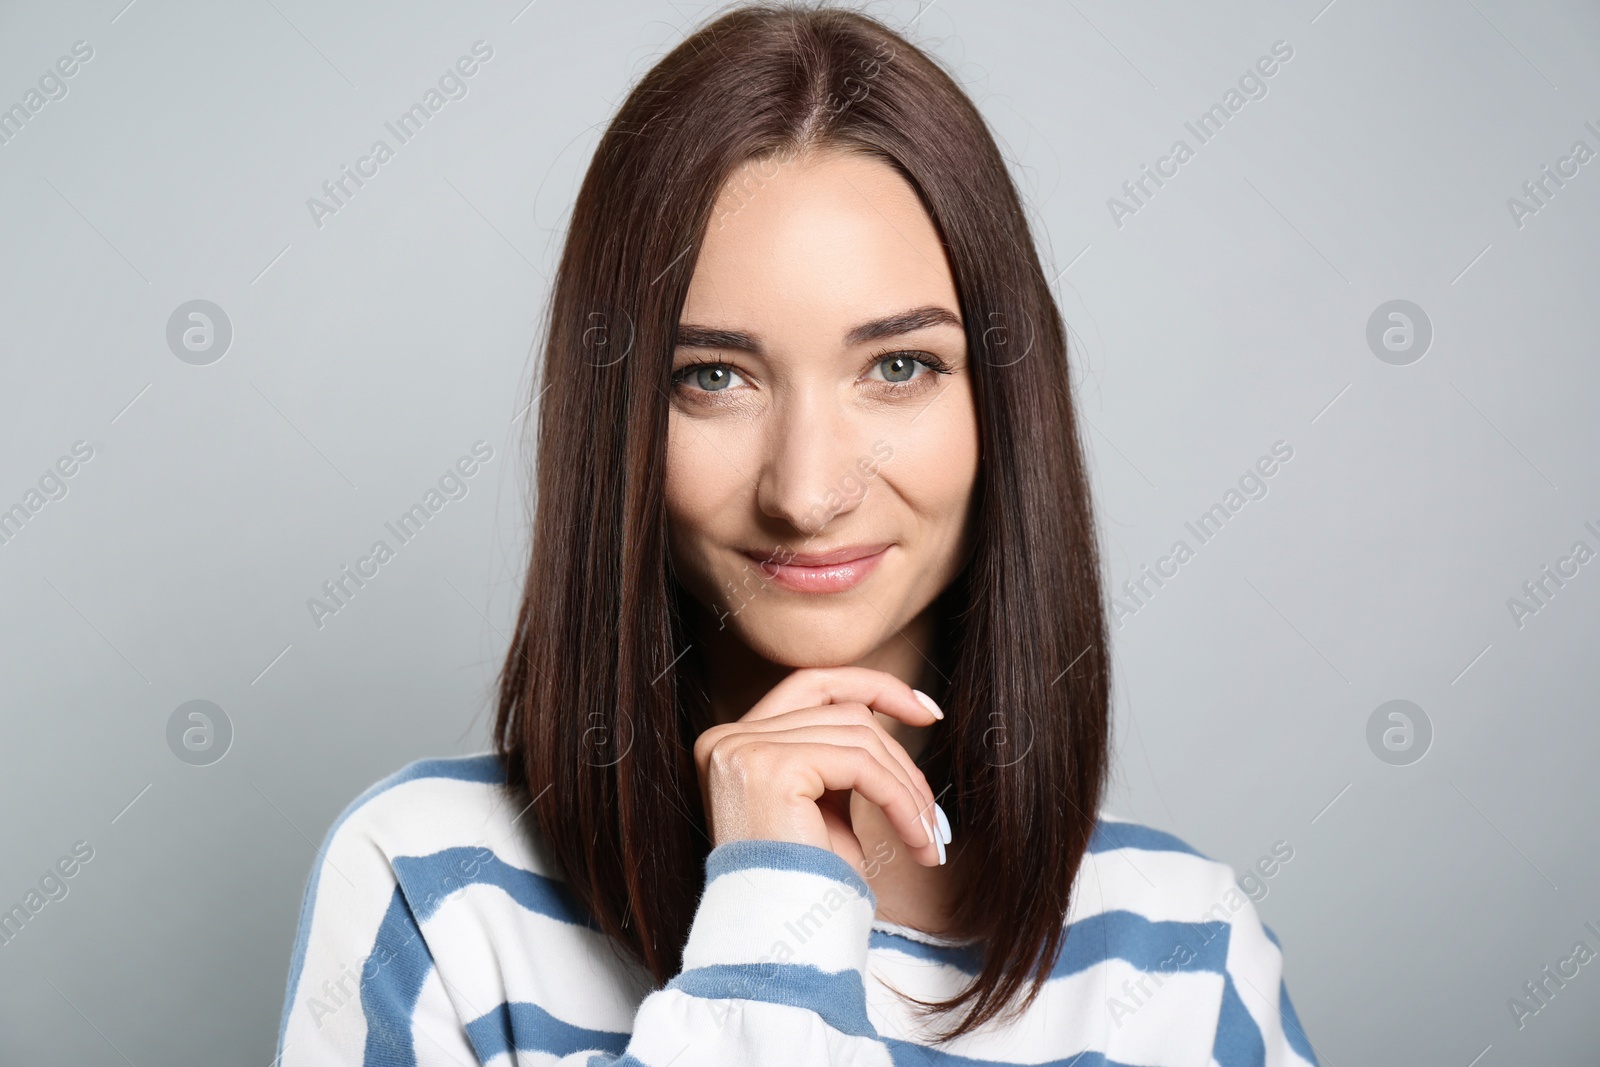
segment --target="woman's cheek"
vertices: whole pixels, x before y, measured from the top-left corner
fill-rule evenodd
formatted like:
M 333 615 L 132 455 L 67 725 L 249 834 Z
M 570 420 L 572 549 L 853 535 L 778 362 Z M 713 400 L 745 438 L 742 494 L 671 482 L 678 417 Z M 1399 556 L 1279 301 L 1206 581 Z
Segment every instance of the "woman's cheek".
M 972 396 L 964 380 L 952 384 L 911 422 L 887 437 L 893 448 L 893 457 L 884 465 L 886 473 L 892 471 L 898 484 L 919 510 L 931 515 L 963 512 L 975 483 L 978 458 L 976 415 Z
M 667 477 L 669 494 L 676 488 L 714 502 L 711 506 L 725 506 L 728 498 L 739 487 L 749 484 L 757 472 L 758 442 L 749 422 L 739 418 L 722 417 L 702 419 L 674 412 L 670 417 L 667 446 Z M 694 507 L 710 509 L 697 503 Z
M 715 603 L 722 581 L 716 573 L 719 546 L 735 547 L 737 539 L 728 528 L 736 528 L 741 519 L 733 509 L 741 506 L 734 497 L 743 482 L 731 471 L 715 445 L 693 427 L 674 427 L 669 433 L 666 463 L 665 496 L 669 546 L 674 568 L 687 588 L 702 602 Z

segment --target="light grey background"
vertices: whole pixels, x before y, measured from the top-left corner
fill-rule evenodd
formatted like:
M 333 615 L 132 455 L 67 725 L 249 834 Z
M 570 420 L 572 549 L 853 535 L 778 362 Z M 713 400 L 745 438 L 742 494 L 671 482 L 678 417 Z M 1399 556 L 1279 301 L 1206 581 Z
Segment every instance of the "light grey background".
M 1117 781 L 1111 811 L 1161 827 L 1243 870 L 1282 839 L 1295 850 L 1257 907 L 1286 947 L 1288 987 L 1324 1064 L 1565 1065 L 1588 1061 L 1600 1033 L 1600 963 L 1589 963 L 1519 1030 L 1507 1001 L 1600 927 L 1595 708 L 1600 562 L 1590 562 L 1519 628 L 1507 602 L 1581 540 L 1600 549 L 1596 361 L 1600 161 L 1589 162 L 1519 227 L 1506 202 L 1580 140 L 1600 151 L 1600 11 L 1589 3 L 1464 0 L 1122 4 L 952 1 L 870 7 L 950 62 L 991 121 L 1021 183 L 1069 324 L 1112 589 L 1154 562 L 1278 440 L 1294 458 L 1115 633 Z M 0 107 L 17 102 L 80 39 L 94 55 L 0 152 L 0 508 L 14 505 L 80 439 L 94 455 L 1 551 L 0 906 L 16 904 L 78 840 L 95 855 L 0 953 L 0 1061 L 31 1064 L 270 1064 L 302 886 L 326 827 L 359 790 L 414 758 L 486 749 L 490 690 L 520 589 L 525 473 L 518 447 L 532 345 L 576 182 L 628 86 L 700 20 L 699 4 L 539 2 L 408 5 L 111 0 L 0 5 Z M 495 458 L 336 615 L 315 626 L 307 602 L 480 439 Z M 306 205 L 480 39 L 495 50 L 456 98 L 320 228 Z M 221 706 L 235 734 L 220 762 L 188 766 L 167 745 L 173 710 L 196 698 Z M 195 298 L 219 304 L 234 330 L 223 359 L 195 367 L 168 348 L 168 317 Z M 1368 317 L 1395 298 L 1421 306 L 1435 334 L 1423 359 L 1394 366 L 1368 348 Z M 1424 759 L 1394 767 L 1368 747 L 1368 718 L 1395 698 L 1418 704 L 1434 732 Z M 1184 130 L 1280 39 L 1294 54 L 1206 145 Z M 1181 137 L 1196 155 L 1118 227 L 1106 202 Z

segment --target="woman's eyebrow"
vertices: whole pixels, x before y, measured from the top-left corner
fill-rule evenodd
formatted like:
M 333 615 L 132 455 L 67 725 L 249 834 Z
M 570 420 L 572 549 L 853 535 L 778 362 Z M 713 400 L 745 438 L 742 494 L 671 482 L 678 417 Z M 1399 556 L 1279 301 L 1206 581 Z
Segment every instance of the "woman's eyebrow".
M 961 327 L 961 320 L 956 314 L 941 306 L 929 305 L 861 324 L 849 331 L 845 339 L 847 345 L 852 346 L 888 337 L 896 336 L 932 326 L 946 324 Z
M 962 326 L 961 320 L 956 314 L 941 306 L 928 305 L 859 324 L 847 332 L 844 339 L 847 346 L 853 346 L 938 325 Z M 761 342 L 752 334 L 742 331 L 713 328 L 680 322 L 676 332 L 675 347 L 724 349 L 764 354 Z

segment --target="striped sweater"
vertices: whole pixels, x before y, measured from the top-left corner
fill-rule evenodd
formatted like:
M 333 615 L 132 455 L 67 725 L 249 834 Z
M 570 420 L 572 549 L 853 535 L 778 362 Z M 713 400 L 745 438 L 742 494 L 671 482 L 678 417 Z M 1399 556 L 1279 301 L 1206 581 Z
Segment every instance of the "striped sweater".
M 1053 1065 L 1081 1067 L 1214 1067 L 1318 1065 L 1283 984 L 1281 949 L 1228 868 L 1159 830 L 1102 815 L 1077 877 L 1065 940 L 1047 985 L 1024 1014 L 935 1046 L 896 989 L 926 999 L 952 996 L 977 970 L 972 948 L 875 917 L 876 898 L 860 873 L 833 852 L 810 845 L 756 839 L 727 843 L 712 849 L 680 972 L 661 988 L 596 927 L 571 895 L 504 788 L 504 769 L 492 753 L 412 763 L 356 797 L 330 828 L 306 884 L 279 1030 L 280 1067 L 340 1065 L 559 1065 L 565 1067 L 693 1067 L 697 1065 Z

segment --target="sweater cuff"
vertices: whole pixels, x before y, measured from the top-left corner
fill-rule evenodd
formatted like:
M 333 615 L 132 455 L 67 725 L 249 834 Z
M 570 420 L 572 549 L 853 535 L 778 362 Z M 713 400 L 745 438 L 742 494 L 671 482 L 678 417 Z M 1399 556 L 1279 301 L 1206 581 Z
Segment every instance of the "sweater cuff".
M 744 839 L 716 846 L 706 858 L 706 883 L 684 951 L 683 970 L 731 965 L 743 970 L 758 964 L 758 972 L 778 973 L 786 965 L 805 965 L 829 974 L 865 971 L 871 928 L 878 901 L 866 881 L 849 863 L 830 850 L 808 844 L 762 839 Z

